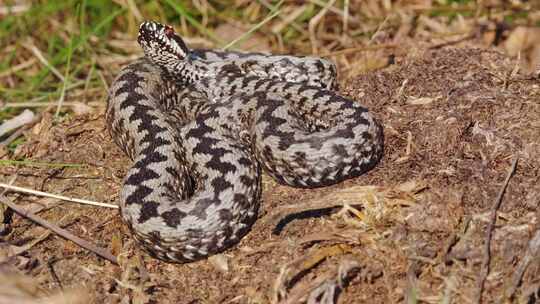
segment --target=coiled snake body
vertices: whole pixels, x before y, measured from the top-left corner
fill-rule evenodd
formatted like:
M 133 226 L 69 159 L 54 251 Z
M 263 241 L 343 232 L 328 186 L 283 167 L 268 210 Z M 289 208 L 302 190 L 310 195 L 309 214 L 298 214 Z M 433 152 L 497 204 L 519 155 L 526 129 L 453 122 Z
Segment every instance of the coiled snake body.
M 373 167 L 381 159 L 383 144 L 382 129 L 367 111 L 357 103 L 336 94 L 336 70 L 333 64 L 320 58 L 285 56 L 189 49 L 170 27 L 153 22 L 146 22 L 141 25 L 138 40 L 146 56 L 126 66 L 115 79 L 109 91 L 106 121 L 112 138 L 134 162 L 126 175 L 120 197 L 121 216 L 142 246 L 155 257 L 172 262 L 190 262 L 227 249 L 239 241 L 249 230 L 256 218 L 260 199 L 262 169 L 283 184 L 308 188 L 330 185 L 361 174 Z

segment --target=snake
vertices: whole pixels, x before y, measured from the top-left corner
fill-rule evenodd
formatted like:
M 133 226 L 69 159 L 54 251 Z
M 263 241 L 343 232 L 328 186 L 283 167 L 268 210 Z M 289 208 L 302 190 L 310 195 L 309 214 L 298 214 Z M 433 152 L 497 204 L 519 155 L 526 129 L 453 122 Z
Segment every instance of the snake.
M 279 55 L 206 49 L 190 49 L 172 27 L 153 21 L 144 21 L 140 27 L 137 41 L 145 54 L 121 69 L 109 88 L 105 118 L 107 128 L 113 140 L 133 162 L 123 180 L 119 196 L 120 215 L 136 242 L 152 256 L 166 262 L 185 263 L 196 261 L 224 251 L 234 246 L 250 231 L 257 218 L 261 200 L 263 171 L 279 183 L 298 188 L 316 188 L 332 185 L 363 174 L 374 167 L 383 156 L 383 128 L 370 112 L 357 102 L 337 94 L 337 67 L 329 60 L 312 56 Z

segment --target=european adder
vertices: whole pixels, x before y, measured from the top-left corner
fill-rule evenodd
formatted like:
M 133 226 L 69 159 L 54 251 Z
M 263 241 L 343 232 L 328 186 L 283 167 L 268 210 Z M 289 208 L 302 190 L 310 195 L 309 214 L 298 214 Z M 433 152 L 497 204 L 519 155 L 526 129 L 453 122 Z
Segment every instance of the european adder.
M 261 190 L 261 175 L 263 170 L 281 183 L 295 187 L 315 188 L 330 185 L 362 174 L 376 165 L 382 156 L 383 146 L 382 128 L 363 106 L 336 93 L 336 67 L 330 62 L 320 58 L 202 50 L 190 50 L 172 28 L 155 22 L 144 22 L 140 28 L 138 41 L 146 55 L 122 69 L 109 90 L 106 123 L 113 139 L 133 161 L 124 181 L 120 196 L 121 215 L 140 244 L 155 257 L 172 262 L 190 262 L 224 250 L 235 244 L 247 233 L 257 217 Z

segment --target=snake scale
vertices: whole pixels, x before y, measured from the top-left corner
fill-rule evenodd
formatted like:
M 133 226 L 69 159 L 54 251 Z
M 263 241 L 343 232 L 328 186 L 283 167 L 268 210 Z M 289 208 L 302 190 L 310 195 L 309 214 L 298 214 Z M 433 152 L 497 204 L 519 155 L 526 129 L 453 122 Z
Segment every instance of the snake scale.
M 320 58 L 272 55 L 208 50 L 190 50 L 171 27 L 147 20 L 140 27 L 138 41 L 146 55 L 124 67 L 111 85 L 107 100 L 106 123 L 113 140 L 134 162 L 128 171 L 120 195 L 121 216 L 138 242 L 153 256 L 169 262 L 191 262 L 225 250 L 238 242 L 250 229 L 257 217 L 261 191 L 261 175 L 263 170 L 282 184 L 307 188 L 327 186 L 360 175 L 375 166 L 382 156 L 383 146 L 382 128 L 363 106 L 336 93 L 336 69 L 333 63 Z

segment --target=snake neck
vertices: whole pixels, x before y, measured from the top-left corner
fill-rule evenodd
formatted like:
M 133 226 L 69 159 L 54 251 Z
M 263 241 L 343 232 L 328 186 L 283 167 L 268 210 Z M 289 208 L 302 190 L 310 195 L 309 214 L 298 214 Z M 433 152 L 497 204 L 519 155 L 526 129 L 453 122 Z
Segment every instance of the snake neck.
M 223 63 L 219 62 L 211 61 L 200 58 L 195 53 L 191 53 L 183 60 L 176 60 L 176 61 L 166 65 L 161 65 L 173 80 L 182 86 L 192 86 L 198 91 L 206 94 L 208 98 L 213 98 L 212 85 L 215 85 L 215 79 L 218 78 L 218 74 L 222 73 Z

